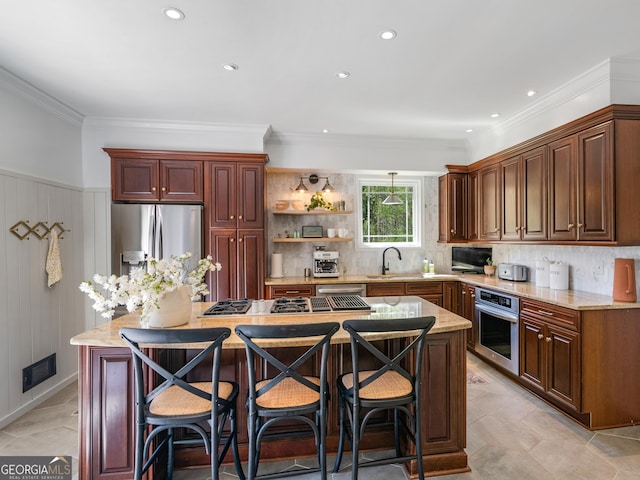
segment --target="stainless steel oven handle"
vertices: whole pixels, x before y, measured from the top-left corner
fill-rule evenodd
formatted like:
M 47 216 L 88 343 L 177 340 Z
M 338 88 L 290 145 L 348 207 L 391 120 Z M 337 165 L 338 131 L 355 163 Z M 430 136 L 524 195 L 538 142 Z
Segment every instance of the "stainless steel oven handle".
M 317 292 L 320 295 L 344 294 L 355 294 L 360 295 L 363 293 L 363 289 L 360 287 L 353 287 L 339 288 L 341 287 L 322 288 L 318 287 Z
M 506 320 L 512 323 L 518 323 L 518 316 L 502 310 L 476 303 L 475 307 L 477 311 L 486 313 L 494 316 L 498 318 Z

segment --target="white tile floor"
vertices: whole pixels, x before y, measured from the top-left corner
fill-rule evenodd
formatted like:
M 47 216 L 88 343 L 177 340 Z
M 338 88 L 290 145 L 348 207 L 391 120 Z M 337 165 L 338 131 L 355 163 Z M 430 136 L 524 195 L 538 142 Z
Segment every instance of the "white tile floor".
M 468 355 L 468 367 L 471 378 L 468 385 L 467 430 L 467 451 L 472 472 L 435 478 L 450 480 L 640 480 L 640 426 L 591 432 L 581 427 L 504 377 L 472 355 Z M 77 472 L 78 439 L 76 386 L 72 385 L 5 428 L 0 431 L 0 455 L 71 455 L 74 459 L 74 473 Z M 407 478 L 403 468 L 395 465 L 360 470 L 360 477 L 369 480 L 403 480 Z M 207 470 L 180 471 L 174 478 L 181 480 L 204 480 L 210 477 Z M 350 479 L 350 470 L 345 468 L 341 473 L 331 475 L 336 480 Z M 303 480 L 319 479 L 318 473 L 295 477 Z M 236 478 L 232 468 L 225 469 L 224 479 Z

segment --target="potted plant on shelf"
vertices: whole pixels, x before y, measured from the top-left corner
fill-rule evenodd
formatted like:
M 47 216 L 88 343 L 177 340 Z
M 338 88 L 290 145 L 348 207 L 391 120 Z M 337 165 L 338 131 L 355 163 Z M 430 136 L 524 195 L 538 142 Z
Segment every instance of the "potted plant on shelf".
M 484 267 L 484 271 L 485 275 L 489 276 L 493 276 L 495 273 L 496 267 L 493 263 L 493 262 L 490 256 L 486 261 L 486 265 Z
M 98 274 L 94 275 L 93 281 L 83 281 L 78 288 L 94 301 L 93 308 L 106 318 L 111 319 L 117 306 L 125 305 L 128 311 L 132 312 L 140 308 L 140 322 L 142 326 L 159 327 L 171 327 L 187 323 L 191 316 L 191 301 L 209 293 L 204 278 L 207 271 L 216 271 L 221 269 L 221 264 L 213 262 L 211 255 L 199 260 L 197 266 L 188 272 L 188 262 L 192 255 L 189 251 L 179 256 L 172 256 L 168 259 L 157 260 L 153 257 L 147 258 L 147 266 L 132 269 L 129 275 L 120 276 L 112 275 L 108 277 Z M 104 291 L 104 295 L 98 290 L 97 285 Z
M 336 207 L 334 207 L 333 203 L 325 199 L 324 199 L 322 190 L 313 194 L 310 199 L 309 203 L 305 205 L 306 210 L 309 211 L 316 209 L 324 209 L 332 211 L 336 211 Z

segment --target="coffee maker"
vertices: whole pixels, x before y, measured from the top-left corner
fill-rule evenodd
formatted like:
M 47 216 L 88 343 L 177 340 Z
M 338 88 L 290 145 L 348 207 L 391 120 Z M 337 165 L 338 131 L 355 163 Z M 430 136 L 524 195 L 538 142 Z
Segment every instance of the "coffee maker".
M 317 250 L 313 252 L 313 277 L 338 277 L 339 273 L 338 264 L 339 252 L 333 251 Z

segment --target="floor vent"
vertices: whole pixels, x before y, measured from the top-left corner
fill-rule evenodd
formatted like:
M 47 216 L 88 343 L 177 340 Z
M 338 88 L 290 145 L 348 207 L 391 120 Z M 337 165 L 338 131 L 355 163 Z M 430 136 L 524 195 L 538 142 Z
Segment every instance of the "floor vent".
M 56 354 L 54 353 L 49 356 L 23 369 L 23 393 L 29 390 L 56 374 Z

